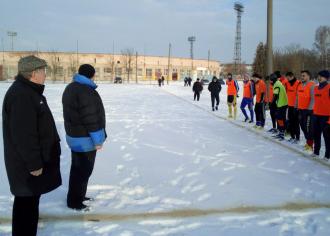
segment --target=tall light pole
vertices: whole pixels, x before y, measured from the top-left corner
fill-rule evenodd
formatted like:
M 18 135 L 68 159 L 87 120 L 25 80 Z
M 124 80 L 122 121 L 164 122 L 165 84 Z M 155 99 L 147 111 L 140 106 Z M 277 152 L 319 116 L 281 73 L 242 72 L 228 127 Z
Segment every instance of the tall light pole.
M 171 51 L 171 43 L 169 43 L 169 48 L 168 57 L 168 61 L 167 76 L 167 85 L 169 85 L 169 81 L 170 71 L 170 65 Z
M 273 71 L 273 30 L 273 2 L 272 0 L 268 0 L 267 3 L 267 46 L 267 75 L 270 75 Z
M 193 49 L 193 45 L 196 40 L 196 37 L 194 36 L 190 36 L 189 38 L 188 36 L 188 40 L 190 43 L 190 49 L 191 65 L 191 73 L 193 73 L 193 62 L 194 58 Z
M 18 36 L 17 35 L 17 32 L 9 31 L 7 31 L 7 34 L 10 38 L 11 36 L 11 51 L 14 51 L 14 43 L 13 40 L 14 42 L 14 37 Z
M 236 31 L 235 41 L 234 60 L 234 68 L 235 74 L 241 74 L 241 20 L 242 14 L 244 11 L 244 7 L 242 3 L 238 2 L 236 2 L 234 6 L 234 10 L 235 10 L 237 14 Z

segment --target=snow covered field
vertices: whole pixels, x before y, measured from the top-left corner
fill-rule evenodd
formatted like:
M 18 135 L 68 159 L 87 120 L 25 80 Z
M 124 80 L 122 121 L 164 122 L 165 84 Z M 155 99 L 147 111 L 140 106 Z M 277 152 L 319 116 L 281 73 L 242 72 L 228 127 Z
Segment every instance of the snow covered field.
M 47 84 L 45 94 L 54 116 L 62 142 L 61 165 L 63 184 L 59 189 L 42 197 L 40 207 L 41 220 L 39 226 L 38 235 L 191 235 L 227 235 L 231 236 L 252 235 L 279 235 L 283 236 L 298 235 L 330 235 L 330 168 L 328 164 L 316 161 L 299 153 L 300 146 L 292 150 L 269 140 L 256 132 L 242 127 L 241 116 L 236 122 L 226 121 L 227 112 L 225 91 L 222 92 L 220 110 L 214 113 L 210 112 L 210 100 L 209 93 L 205 87 L 199 102 L 192 101 L 191 87 L 185 87 L 180 83 L 161 88 L 151 85 L 119 85 L 101 84 L 98 89 L 103 99 L 106 111 L 108 140 L 103 149 L 98 153 L 94 170 L 88 189 L 88 195 L 94 198 L 89 212 L 76 212 L 66 208 L 66 195 L 70 165 L 70 151 L 66 145 L 62 114 L 61 97 L 65 84 Z M 1 134 L 0 156 L 0 235 L 10 235 L 11 229 L 10 224 L 11 210 L 13 198 L 10 193 L 3 161 L 2 135 Z M 9 84 L 0 84 L 1 103 Z

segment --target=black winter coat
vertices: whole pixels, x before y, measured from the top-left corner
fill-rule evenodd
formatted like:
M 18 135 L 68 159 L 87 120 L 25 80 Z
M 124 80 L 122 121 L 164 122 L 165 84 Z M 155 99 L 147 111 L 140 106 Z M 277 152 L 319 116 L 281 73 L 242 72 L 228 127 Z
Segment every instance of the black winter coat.
M 201 83 L 202 82 L 197 81 L 195 82 L 194 82 L 192 90 L 195 92 L 196 92 L 200 93 L 203 89 L 203 87 Z
M 102 100 L 97 91 L 87 85 L 76 82 L 73 82 L 68 85 L 64 91 L 62 98 L 63 108 L 63 112 L 65 128 L 67 135 L 74 137 L 90 137 L 89 133 L 97 131 L 103 129 L 105 130 L 106 123 L 104 106 L 103 105 Z
M 221 86 L 220 82 L 218 81 L 215 82 L 213 81 L 209 84 L 208 89 L 211 93 L 212 94 L 219 94 L 221 90 L 222 87 Z
M 61 185 L 60 164 L 60 153 L 61 155 L 60 140 L 52 114 L 47 104 L 46 98 L 42 95 L 44 90 L 44 85 L 39 85 L 32 82 L 18 74 L 15 81 L 8 90 L 4 98 L 2 114 L 3 122 L 3 131 L 4 153 L 5 163 L 11 191 L 14 196 L 36 196 L 53 190 Z M 40 169 L 43 168 L 43 174 L 37 177 L 31 175 L 30 172 Z

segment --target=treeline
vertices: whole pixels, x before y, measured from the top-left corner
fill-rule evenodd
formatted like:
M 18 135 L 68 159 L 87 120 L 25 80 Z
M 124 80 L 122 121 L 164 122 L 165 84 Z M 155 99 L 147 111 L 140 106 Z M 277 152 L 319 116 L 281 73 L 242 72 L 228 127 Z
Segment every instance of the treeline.
M 303 70 L 309 70 L 315 77 L 320 70 L 329 69 L 330 65 L 330 26 L 321 26 L 316 30 L 315 37 L 315 41 L 312 49 L 307 49 L 302 47 L 298 45 L 290 45 L 279 49 L 275 49 L 273 53 L 273 67 L 274 71 L 278 70 L 284 73 L 290 71 L 291 71 L 297 75 Z M 261 42 L 257 45 L 256 54 L 253 64 L 253 71 L 262 75 L 266 77 L 266 45 Z

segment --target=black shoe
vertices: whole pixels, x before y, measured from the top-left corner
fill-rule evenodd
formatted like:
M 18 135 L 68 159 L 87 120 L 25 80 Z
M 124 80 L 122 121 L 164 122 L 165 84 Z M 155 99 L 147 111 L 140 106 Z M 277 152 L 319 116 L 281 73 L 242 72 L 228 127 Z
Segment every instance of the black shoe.
M 244 122 L 246 122 L 250 119 L 247 118 L 245 118 Z
M 216 106 L 215 109 L 218 110 L 218 106 Z
M 213 109 L 212 107 L 212 111 L 215 111 L 214 107 Z
M 84 196 L 83 201 L 94 201 L 94 198 L 86 197 L 85 198 Z
M 247 123 L 253 123 L 255 121 L 251 120 Z
M 67 206 L 72 209 L 82 211 L 80 210 L 88 211 L 88 206 L 82 203 L 76 204 L 74 204 L 68 203 Z

